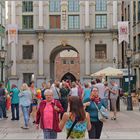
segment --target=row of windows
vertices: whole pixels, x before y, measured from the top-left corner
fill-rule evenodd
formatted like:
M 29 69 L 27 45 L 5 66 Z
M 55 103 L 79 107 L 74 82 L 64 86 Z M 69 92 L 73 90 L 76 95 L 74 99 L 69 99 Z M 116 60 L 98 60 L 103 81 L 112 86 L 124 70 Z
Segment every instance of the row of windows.
M 107 49 L 105 44 L 96 44 L 95 47 L 95 58 L 98 59 L 106 59 L 107 57 L 107 50 L 105 49 Z M 23 45 L 23 59 L 33 59 L 34 48 L 33 45 Z M 65 60 L 63 60 L 63 64 L 74 64 L 74 61 L 72 60 L 69 62 Z
M 50 0 L 49 5 L 50 5 L 49 9 L 50 7 L 50 12 L 60 12 L 61 10 L 61 0 Z M 79 0 L 68 0 L 68 11 L 71 12 L 79 12 Z M 107 9 L 107 0 L 96 0 L 96 11 L 106 11 Z M 22 11 L 25 12 L 33 12 L 33 2 L 31 1 L 23 1 L 22 4 Z
M 79 15 L 69 15 L 68 18 L 68 28 L 71 29 L 80 29 L 80 19 Z M 107 15 L 105 14 L 102 15 L 101 13 L 100 15 L 96 15 L 95 19 L 96 23 L 96 29 L 102 29 L 107 28 Z M 50 29 L 60 29 L 61 27 L 61 16 L 59 15 L 50 15 Z M 33 15 L 23 15 L 22 17 L 23 29 L 33 29 Z

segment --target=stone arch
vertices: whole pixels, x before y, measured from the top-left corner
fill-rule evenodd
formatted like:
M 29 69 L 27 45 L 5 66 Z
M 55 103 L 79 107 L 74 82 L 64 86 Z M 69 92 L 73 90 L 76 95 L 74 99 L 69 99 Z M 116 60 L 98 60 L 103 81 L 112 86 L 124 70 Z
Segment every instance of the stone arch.
M 55 75 L 54 71 L 55 67 L 55 59 L 57 55 L 61 52 L 65 50 L 69 50 L 67 51 L 72 50 L 78 53 L 79 56 L 79 52 L 77 50 L 77 48 L 76 50 L 73 46 L 67 45 L 65 46 L 61 45 L 60 45 L 56 47 L 51 51 L 50 55 L 50 59 L 49 57 L 50 61 L 50 80 L 53 81 L 55 80 Z
M 61 79 L 61 81 L 63 80 L 67 81 L 65 80 L 69 80 L 73 82 L 74 81 L 76 81 L 76 78 L 72 73 L 68 72 L 66 73 L 65 73 Z

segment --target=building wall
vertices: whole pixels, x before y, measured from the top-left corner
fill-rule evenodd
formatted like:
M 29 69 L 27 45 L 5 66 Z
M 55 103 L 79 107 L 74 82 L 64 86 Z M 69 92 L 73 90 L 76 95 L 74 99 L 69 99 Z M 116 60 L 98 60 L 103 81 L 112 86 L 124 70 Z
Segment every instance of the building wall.
M 137 77 L 136 80 L 136 89 L 140 88 L 140 42 L 139 44 L 140 40 L 139 36 L 140 34 L 140 21 L 139 23 L 140 19 L 139 17 L 140 13 L 140 2 L 135 0 L 136 1 L 126 2 L 125 0 L 124 5 L 123 13 L 124 17 L 124 20 L 129 20 L 130 22 L 130 46 L 133 51 L 132 59 L 131 64 L 132 72 L 131 74 L 136 76 Z M 127 47 L 127 44 L 125 44 L 125 47 Z
M 6 1 L 2 0 L 0 2 L 0 48 L 1 50 L 3 46 L 5 50 L 5 2 Z M 4 75 L 3 79 L 5 79 L 5 73 L 2 74 Z M 1 72 L 1 68 L 0 66 L 0 70 Z M 1 73 L 0 75 L 1 76 Z M 1 77 L 0 78 L 1 80 Z
M 39 39 L 41 34 L 43 42 L 43 72 L 42 79 L 49 80 L 50 78 L 50 56 L 52 52 L 55 48 L 59 46 L 63 46 L 63 42 L 66 41 L 66 46 L 64 46 L 66 50 L 68 45 L 72 46 L 79 54 L 80 71 L 78 72 L 80 77 L 82 81 L 87 78 L 90 79 L 90 74 L 108 66 L 113 66 L 113 40 L 117 33 L 117 27 L 113 27 L 113 4 L 111 1 L 107 1 L 107 11 L 103 12 L 104 11 L 95 11 L 95 7 L 96 5 L 95 1 L 89 1 L 89 24 L 90 22 L 89 28 L 85 27 L 85 2 L 81 0 L 79 4 L 81 10 L 75 14 L 80 14 L 80 29 L 70 30 L 68 28 L 68 23 L 67 19 L 65 25 L 61 24 L 61 29 L 55 30 L 51 30 L 49 27 L 49 14 L 61 15 L 63 11 L 56 13 L 49 13 L 49 1 L 43 1 L 43 27 L 39 27 L 39 2 L 35 1 L 33 3 L 34 9 L 32 14 L 34 15 L 34 27 L 32 30 L 28 30 L 22 29 L 22 14 L 27 15 L 31 13 L 22 13 L 22 1 L 16 1 L 16 16 L 15 20 L 18 25 L 19 30 L 18 39 L 18 43 L 16 46 L 16 69 L 17 71 L 15 76 L 18 77 L 17 84 L 21 85 L 23 78 L 23 73 L 35 73 L 35 80 L 38 80 L 39 74 L 39 47 Z M 22 60 L 22 45 L 26 44 L 34 44 L 34 56 L 32 60 Z M 95 29 L 95 14 L 103 14 L 101 13 L 107 14 L 107 28 L 103 29 Z M 95 59 L 95 44 L 106 44 L 107 48 L 107 59 Z M 85 57 L 86 55 L 85 51 L 86 45 L 86 40 L 89 39 L 90 63 L 90 72 L 87 76 L 86 71 Z M 117 16 L 118 21 L 121 19 L 120 15 L 121 2 L 118 2 L 117 5 L 118 11 Z M 11 12 L 9 13 L 7 25 L 11 23 Z M 67 9 L 67 4 L 65 0 L 61 5 Z M 119 55 L 121 55 L 120 47 L 118 44 L 117 49 L 120 53 L 118 54 L 118 58 L 120 59 Z M 8 7 L 10 11 L 11 9 L 11 4 L 9 1 Z M 9 77 L 12 77 L 10 70 L 9 72 Z M 67 11 L 66 15 L 69 13 Z M 87 38 L 88 33 L 89 37 Z M 7 46 L 10 48 L 10 45 Z M 11 52 L 11 49 L 8 50 Z

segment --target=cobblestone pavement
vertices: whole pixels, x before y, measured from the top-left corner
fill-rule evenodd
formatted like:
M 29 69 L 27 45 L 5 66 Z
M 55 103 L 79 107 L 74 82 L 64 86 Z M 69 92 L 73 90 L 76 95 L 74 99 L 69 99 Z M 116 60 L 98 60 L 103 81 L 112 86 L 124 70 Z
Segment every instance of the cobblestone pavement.
M 118 112 L 118 117 L 116 121 L 113 121 L 109 119 L 104 123 L 103 131 L 102 132 L 101 139 L 140 139 L 140 112 L 138 108 L 138 106 L 135 106 L 133 111 L 126 111 L 126 106 L 122 104 L 121 105 L 121 110 L 122 111 Z M 41 130 L 36 130 L 34 125 L 31 122 L 30 125 L 30 129 L 26 130 L 24 130 L 20 128 L 23 124 L 23 118 L 21 113 L 21 116 L 20 121 L 11 121 L 11 114 L 9 111 L 8 116 L 10 117 L 6 120 L 1 120 L 0 123 L 0 139 L 43 139 L 43 135 Z M 58 134 L 58 139 L 65 139 L 66 137 L 65 129 L 64 131 Z M 86 132 L 86 139 L 88 139 L 88 136 Z

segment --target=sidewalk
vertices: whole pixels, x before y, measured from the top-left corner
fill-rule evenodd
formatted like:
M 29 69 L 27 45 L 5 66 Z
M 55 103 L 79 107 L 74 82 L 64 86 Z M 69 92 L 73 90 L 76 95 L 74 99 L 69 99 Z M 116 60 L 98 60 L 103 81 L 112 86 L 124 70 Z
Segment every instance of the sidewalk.
M 118 112 L 118 117 L 116 121 L 108 119 L 104 124 L 103 130 L 102 132 L 101 139 L 140 139 L 140 112 L 138 108 L 138 106 L 135 106 L 133 111 L 126 111 L 126 105 L 124 105 L 121 101 L 121 110 L 122 111 Z M 6 120 L 4 120 L 0 121 L 0 139 L 43 139 L 43 135 L 41 130 L 36 130 L 34 126 L 31 123 L 30 125 L 30 129 L 28 130 L 24 130 L 20 128 L 23 122 L 22 121 L 23 117 L 19 122 L 17 121 L 11 121 L 11 113 L 8 114 L 9 118 Z M 66 137 L 65 129 L 64 131 L 58 134 L 58 139 L 65 139 Z M 86 139 L 88 139 L 88 136 L 86 132 Z

